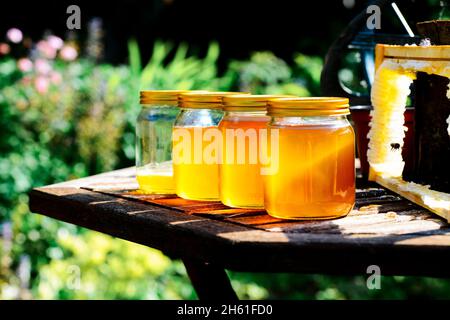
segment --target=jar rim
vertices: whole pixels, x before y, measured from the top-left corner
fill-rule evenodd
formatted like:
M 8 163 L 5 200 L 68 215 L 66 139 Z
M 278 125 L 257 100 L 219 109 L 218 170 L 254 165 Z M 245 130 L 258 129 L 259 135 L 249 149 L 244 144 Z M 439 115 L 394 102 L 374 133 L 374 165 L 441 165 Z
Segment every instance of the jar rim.
M 235 94 L 233 95 L 228 95 L 223 97 L 223 107 L 225 111 L 263 111 L 267 110 L 267 105 L 269 100 L 279 98 L 293 98 L 296 96 L 288 95 L 263 95 L 241 94 Z
M 180 94 L 179 99 L 179 106 L 182 108 L 197 108 L 208 109 L 215 108 L 213 109 L 222 108 L 223 101 L 223 97 L 228 95 L 245 94 L 250 94 L 245 92 L 232 92 L 210 91 L 204 91 L 202 92 L 188 92 Z
M 268 114 L 274 116 L 313 116 L 336 115 L 345 115 L 350 114 L 349 105 L 349 98 L 333 97 L 298 97 L 296 98 L 281 98 L 269 100 L 268 105 Z
M 189 92 L 189 90 L 141 90 L 140 93 L 140 102 L 141 104 L 145 104 L 160 101 L 170 101 L 177 102 L 180 94 L 182 93 Z

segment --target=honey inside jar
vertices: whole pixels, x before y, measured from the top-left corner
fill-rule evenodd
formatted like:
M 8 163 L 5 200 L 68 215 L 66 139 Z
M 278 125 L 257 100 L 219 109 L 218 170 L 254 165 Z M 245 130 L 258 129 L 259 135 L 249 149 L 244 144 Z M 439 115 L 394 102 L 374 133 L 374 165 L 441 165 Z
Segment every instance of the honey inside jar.
M 179 112 L 178 105 L 178 98 L 180 94 L 187 91 L 179 90 L 145 90 L 140 92 L 140 99 L 141 109 L 136 122 L 136 176 L 140 192 L 152 194 L 175 194 L 175 185 L 173 177 L 172 160 L 172 144 L 171 140 L 172 130 L 176 118 Z
M 183 198 L 193 200 L 218 200 L 219 196 L 219 170 L 217 161 L 210 163 L 203 158 L 205 151 L 209 144 L 198 137 L 203 137 L 204 133 L 209 130 L 217 130 L 217 127 L 174 127 L 173 136 L 176 137 L 189 135 L 190 139 L 174 139 L 173 150 L 178 154 L 173 156 L 177 159 L 173 164 L 176 190 L 177 195 Z M 200 155 L 197 153 L 201 153 L 201 158 L 194 159 Z
M 196 93 L 188 93 L 180 95 L 180 103 L 181 111 L 175 122 L 173 133 L 173 163 L 176 194 L 184 199 L 197 200 L 215 201 L 219 200 L 219 158 L 222 145 L 222 141 L 218 127 L 218 125 L 223 116 L 222 105 L 222 100 L 225 95 L 241 94 L 238 92 L 198 92 Z
M 289 101 L 282 99 L 274 100 L 269 108 L 272 119 L 268 131 L 277 130 L 279 135 L 277 156 L 270 155 L 271 161 L 278 161 L 275 172 L 265 176 L 264 192 L 265 198 L 265 207 L 269 214 L 277 218 L 292 219 L 326 219 L 344 216 L 350 212 L 355 202 L 354 131 L 344 116 L 348 111 L 345 103 L 336 98 L 327 100 L 315 99 L 309 102 L 305 99 Z
M 263 186 L 260 171 L 261 166 L 258 160 L 252 161 L 250 154 L 252 152 L 258 152 L 260 145 L 258 137 L 261 129 L 266 130 L 268 118 L 264 117 L 237 122 L 230 120 L 223 120 L 219 126 L 224 138 L 228 129 L 234 131 L 237 129 L 250 130 L 255 133 L 252 137 L 254 137 L 255 148 L 250 147 L 250 139 L 246 139 L 244 143 L 244 151 L 239 147 L 238 138 L 234 137 L 234 142 L 231 146 L 232 150 L 234 156 L 230 159 L 232 163 L 227 163 L 226 155 L 226 151 L 229 147 L 224 139 L 224 151 L 222 155 L 222 162 L 220 165 L 220 196 L 221 202 L 230 207 L 253 208 L 264 208 Z M 244 163 L 238 163 L 238 156 L 240 152 L 245 152 Z
M 263 180 L 261 173 L 260 153 L 261 149 L 261 131 L 267 130 L 267 125 L 270 119 L 266 114 L 267 108 L 267 100 L 275 98 L 286 97 L 288 96 L 256 95 L 231 95 L 223 98 L 223 106 L 225 113 L 224 117 L 219 125 L 223 138 L 223 150 L 219 167 L 220 179 L 220 198 L 221 202 L 230 207 L 264 209 L 264 199 Z
M 145 193 L 156 194 L 175 194 L 175 183 L 173 174 L 172 161 L 167 161 L 161 165 L 156 168 L 152 168 L 146 173 L 144 169 L 139 171 L 136 177 L 141 191 Z

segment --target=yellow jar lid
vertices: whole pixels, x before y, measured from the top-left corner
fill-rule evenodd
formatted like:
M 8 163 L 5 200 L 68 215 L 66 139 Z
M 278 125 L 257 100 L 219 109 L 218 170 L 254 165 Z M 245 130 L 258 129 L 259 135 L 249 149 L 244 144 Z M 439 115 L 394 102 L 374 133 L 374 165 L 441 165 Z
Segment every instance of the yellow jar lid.
M 347 115 L 350 113 L 349 108 L 349 101 L 347 98 L 335 97 L 301 97 L 297 98 L 280 98 L 269 100 L 268 105 L 268 115 L 273 116 L 317 116 L 340 115 Z
M 222 109 L 223 99 L 224 96 L 240 94 L 250 94 L 243 92 L 221 92 L 219 91 L 215 92 L 211 92 L 205 91 L 207 92 L 189 92 L 180 94 L 180 101 L 179 106 L 183 108 L 197 108 L 218 109 Z
M 295 98 L 295 96 L 289 95 L 258 95 L 242 94 L 237 95 L 228 95 L 223 98 L 223 107 L 225 111 L 263 111 L 267 110 L 267 105 L 268 101 L 272 99 L 283 98 Z
M 182 93 L 189 92 L 188 90 L 142 90 L 144 91 L 140 91 L 140 103 L 143 104 L 158 102 L 172 102 L 176 103 L 178 100 L 180 94 Z

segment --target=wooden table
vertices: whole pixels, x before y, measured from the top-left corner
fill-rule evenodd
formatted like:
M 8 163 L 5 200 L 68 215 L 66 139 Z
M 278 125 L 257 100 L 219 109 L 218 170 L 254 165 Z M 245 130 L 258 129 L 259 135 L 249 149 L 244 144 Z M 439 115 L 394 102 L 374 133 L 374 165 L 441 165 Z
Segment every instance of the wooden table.
M 236 297 L 224 269 L 253 272 L 286 272 L 351 275 L 358 274 L 367 275 L 367 266 L 379 265 L 382 275 L 414 275 L 444 277 L 450 276 L 450 228 L 444 220 L 377 185 L 365 185 L 361 180 L 357 180 L 356 206 L 346 218 L 326 221 L 284 221 L 272 218 L 263 211 L 232 209 L 217 202 L 203 202 L 183 200 L 174 196 L 143 195 L 133 190 L 137 188 L 133 167 L 89 177 L 34 189 L 30 193 L 31 211 L 57 219 L 161 250 L 170 257 L 182 259 L 195 289 L 200 299 L 216 300 L 221 299 L 232 300 Z

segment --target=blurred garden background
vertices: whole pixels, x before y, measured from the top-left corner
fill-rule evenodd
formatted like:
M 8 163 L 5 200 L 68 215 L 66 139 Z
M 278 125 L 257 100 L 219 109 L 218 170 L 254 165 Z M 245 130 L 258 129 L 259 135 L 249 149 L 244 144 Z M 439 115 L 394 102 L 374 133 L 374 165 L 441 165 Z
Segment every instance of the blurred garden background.
M 12 4 L 0 14 L 0 299 L 195 299 L 195 294 L 181 262 L 171 260 L 158 251 L 30 213 L 27 193 L 31 188 L 134 165 L 134 123 L 139 109 L 138 98 L 140 89 L 184 89 L 243 90 L 255 93 L 280 93 L 304 96 L 320 94 L 320 74 L 327 49 L 354 16 L 366 6 L 366 1 L 350 0 L 317 1 L 303 6 L 290 1 L 247 2 L 162 0 L 118 1 L 106 2 L 73 1 L 81 7 L 82 21 L 80 30 L 66 30 L 68 1 L 46 1 Z M 316 275 L 230 273 L 233 286 L 241 298 L 260 299 L 266 298 L 303 299 L 403 298 L 442 298 L 450 295 L 450 281 L 440 279 L 405 277 L 383 277 L 381 290 L 367 290 L 365 277 L 340 277 Z M 443 11 L 437 0 L 405 1 L 398 2 L 411 23 L 436 18 Z M 365 89 L 359 75 L 360 57 L 356 53 L 348 55 L 341 71 L 342 81 Z M 383 32 L 404 33 L 398 22 L 386 15 Z

